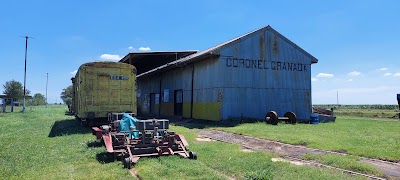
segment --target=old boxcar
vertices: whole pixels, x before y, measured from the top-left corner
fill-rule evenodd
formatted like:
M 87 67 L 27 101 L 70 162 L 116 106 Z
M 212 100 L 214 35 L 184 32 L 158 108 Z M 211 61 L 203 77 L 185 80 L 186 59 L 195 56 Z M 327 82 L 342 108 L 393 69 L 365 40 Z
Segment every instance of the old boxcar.
M 97 122 L 108 117 L 109 113 L 118 112 L 132 112 L 136 114 L 137 109 L 136 100 L 136 69 L 133 65 L 117 62 L 89 62 L 91 63 L 86 63 L 80 66 L 75 76 L 72 80 L 74 90 L 73 95 L 73 102 L 71 111 L 75 114 L 76 118 L 83 121 L 87 121 L 89 125 L 93 125 Z

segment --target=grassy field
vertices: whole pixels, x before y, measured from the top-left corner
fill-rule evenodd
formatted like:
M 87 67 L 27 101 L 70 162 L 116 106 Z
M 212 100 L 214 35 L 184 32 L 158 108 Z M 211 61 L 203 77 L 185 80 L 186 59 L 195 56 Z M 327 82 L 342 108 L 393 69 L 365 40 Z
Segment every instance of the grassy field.
M 359 117 L 378 118 L 390 118 L 397 119 L 392 117 L 396 116 L 400 111 L 398 110 L 391 110 L 385 109 L 381 110 L 375 109 L 338 109 L 334 111 L 337 116 L 348 116 Z
M 83 127 L 70 116 L 64 116 L 66 106 L 54 106 L 42 107 L 28 108 L 27 113 L 20 113 L 18 108 L 15 113 L 0 113 L 0 148 L 0 177 L 8 179 L 127 179 L 133 178 L 130 172 L 122 166 L 119 161 L 113 161 L 105 151 L 104 147 L 100 147 L 88 128 Z M 194 140 L 197 136 L 190 128 L 172 126 L 173 130 L 184 135 L 189 141 L 191 150 L 198 152 L 198 160 L 183 159 L 175 156 L 156 158 L 142 158 L 135 166 L 136 172 L 141 179 L 266 179 L 361 179 L 360 177 L 348 175 L 337 171 L 306 166 L 297 166 L 282 162 L 271 162 L 273 154 L 262 152 L 243 152 L 239 145 L 230 144 L 219 142 L 199 142 Z
M 329 109 L 333 108 L 336 115 L 339 116 L 349 116 L 360 117 L 381 118 L 392 118 L 397 115 L 400 111 L 399 110 L 398 105 L 316 105 L 314 106 Z

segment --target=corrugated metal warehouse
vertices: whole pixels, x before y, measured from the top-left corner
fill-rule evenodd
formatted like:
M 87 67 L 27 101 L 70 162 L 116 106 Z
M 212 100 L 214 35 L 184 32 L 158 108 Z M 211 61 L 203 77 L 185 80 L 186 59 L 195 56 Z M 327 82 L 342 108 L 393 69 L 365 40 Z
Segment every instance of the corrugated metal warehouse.
M 308 120 L 312 111 L 311 96 L 311 64 L 319 62 L 318 60 L 269 26 L 267 26 L 201 52 L 189 51 L 174 52 L 132 53 L 125 56 L 121 61 L 135 65 L 138 70 L 137 82 L 138 86 L 138 112 L 162 116 L 181 116 L 185 118 L 212 120 L 224 120 L 232 118 L 250 118 L 263 119 L 268 111 L 276 111 L 280 117 L 286 112 L 293 111 L 300 121 Z M 147 63 L 145 70 L 140 69 Z

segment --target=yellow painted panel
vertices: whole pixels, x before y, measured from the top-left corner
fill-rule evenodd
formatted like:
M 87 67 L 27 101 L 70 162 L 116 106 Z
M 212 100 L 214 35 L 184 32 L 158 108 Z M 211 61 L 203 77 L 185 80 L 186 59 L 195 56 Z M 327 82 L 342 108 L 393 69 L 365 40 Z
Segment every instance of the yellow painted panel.
M 174 114 L 174 103 L 167 103 L 163 102 L 162 104 L 161 102 L 161 113 L 162 115 L 166 115 L 173 116 Z
M 220 102 L 216 102 L 214 103 L 194 103 L 193 106 L 193 118 L 198 119 L 210 120 L 219 121 L 220 119 L 220 110 L 221 104 Z
M 182 116 L 186 118 L 190 118 L 190 112 L 191 114 L 190 110 L 191 112 L 190 106 L 191 108 L 190 103 L 183 103 L 183 110 L 182 114 L 183 112 Z

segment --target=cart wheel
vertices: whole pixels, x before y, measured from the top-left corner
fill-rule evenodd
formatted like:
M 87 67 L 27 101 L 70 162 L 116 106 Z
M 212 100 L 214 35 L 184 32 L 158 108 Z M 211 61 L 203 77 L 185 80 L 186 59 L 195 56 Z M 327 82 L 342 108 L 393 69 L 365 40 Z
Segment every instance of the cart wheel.
M 123 160 L 124 168 L 131 169 L 132 165 L 131 159 L 130 158 L 126 158 Z
M 197 160 L 197 154 L 194 152 L 189 152 L 189 159 Z
M 275 111 L 271 111 L 267 113 L 265 118 L 267 123 L 268 124 L 277 125 L 278 123 L 278 116 L 276 112 Z
M 297 120 L 297 118 L 294 112 L 287 112 L 284 114 L 284 118 L 285 117 L 289 118 L 288 122 L 292 124 L 296 124 Z

